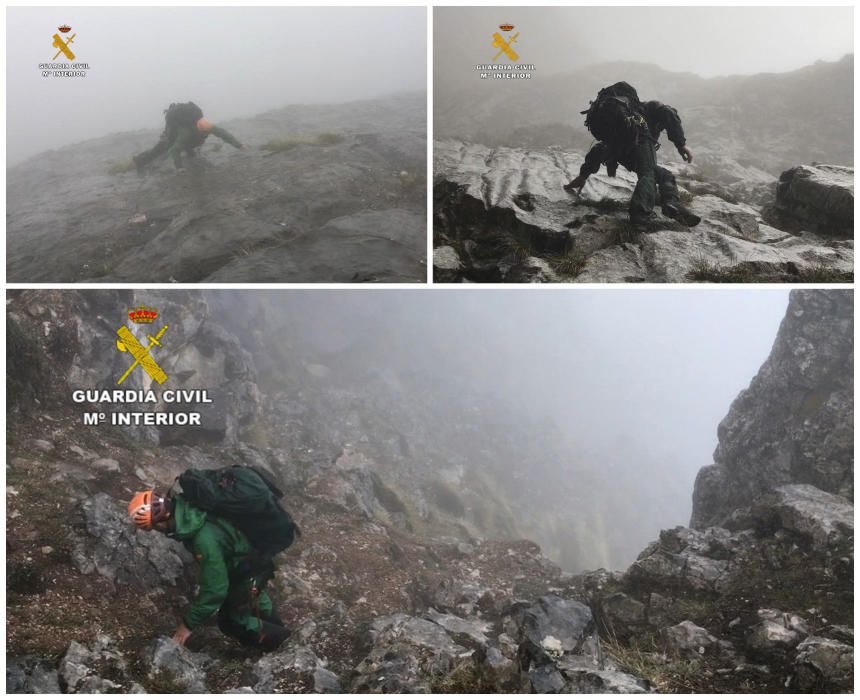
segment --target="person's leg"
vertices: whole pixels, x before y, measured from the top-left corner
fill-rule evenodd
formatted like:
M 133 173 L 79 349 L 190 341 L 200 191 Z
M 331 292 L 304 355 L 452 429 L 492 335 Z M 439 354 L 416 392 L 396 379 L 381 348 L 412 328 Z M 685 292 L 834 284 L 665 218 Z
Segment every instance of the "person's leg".
M 659 189 L 663 214 L 689 226 L 695 226 L 701 221 L 700 217 L 691 212 L 681 205 L 679 193 L 675 177 L 668 169 L 661 167 L 656 167 L 656 181 Z
M 679 193 L 674 175 L 667 169 L 658 165 L 655 170 L 655 177 L 660 196 L 662 206 L 677 207 L 680 203 Z
M 134 156 L 133 159 L 138 170 L 140 170 L 148 164 L 163 154 L 167 153 L 170 143 L 165 134 L 162 135 L 157 144 L 150 149 Z
M 218 625 L 222 633 L 235 639 L 244 645 L 258 647 L 268 651 L 276 649 L 290 636 L 290 632 L 280 621 L 274 613 L 271 600 L 265 591 L 260 593 L 256 601 L 251 598 L 250 592 L 243 591 L 228 596 L 228 600 L 218 613 Z
M 631 147 L 631 163 L 638 178 L 630 203 L 630 218 L 632 223 L 639 224 L 646 222 L 650 217 L 656 202 L 656 162 L 654 144 L 643 136 L 639 143 Z

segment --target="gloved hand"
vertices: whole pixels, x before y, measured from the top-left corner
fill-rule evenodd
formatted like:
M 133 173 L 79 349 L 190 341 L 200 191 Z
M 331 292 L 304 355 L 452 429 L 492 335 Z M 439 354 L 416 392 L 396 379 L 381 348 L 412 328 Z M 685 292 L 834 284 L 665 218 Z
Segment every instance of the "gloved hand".
M 689 148 L 685 146 L 678 149 L 679 154 L 680 154 L 685 162 L 690 163 L 693 159 L 693 155 Z

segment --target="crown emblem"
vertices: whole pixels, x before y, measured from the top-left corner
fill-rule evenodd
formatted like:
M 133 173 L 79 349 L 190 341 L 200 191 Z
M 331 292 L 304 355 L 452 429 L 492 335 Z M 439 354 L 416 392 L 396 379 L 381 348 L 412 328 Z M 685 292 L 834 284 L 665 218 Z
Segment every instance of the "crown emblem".
M 71 29 L 71 27 L 65 24 L 61 25 L 63 26 L 58 27 L 59 31 L 63 33 L 68 33 Z
M 157 309 L 142 305 L 128 310 L 128 317 L 133 323 L 140 324 L 149 324 L 154 322 L 159 316 Z
M 502 24 L 498 26 L 501 30 L 506 32 L 511 31 L 514 27 L 514 25 L 510 24 Z

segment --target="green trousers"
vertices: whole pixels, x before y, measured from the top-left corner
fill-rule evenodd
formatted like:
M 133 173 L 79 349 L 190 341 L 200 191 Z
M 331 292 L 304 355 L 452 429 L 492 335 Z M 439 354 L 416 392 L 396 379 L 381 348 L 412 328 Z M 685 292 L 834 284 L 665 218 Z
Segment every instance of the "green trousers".
M 289 632 L 274 613 L 272 600 L 265 591 L 261 591 L 255 599 L 244 585 L 231 586 L 228 597 L 218 612 L 217 620 L 219 629 L 225 634 L 248 646 L 257 646 L 267 650 L 274 650 L 289 636 Z
M 637 174 L 638 180 L 631 199 L 629 208 L 631 219 L 644 219 L 649 217 L 655 206 L 658 188 L 662 205 L 678 206 L 680 202 L 678 189 L 674 175 L 668 169 L 656 165 L 656 153 L 653 142 L 643 138 L 638 144 L 633 145 L 619 162 L 627 169 Z

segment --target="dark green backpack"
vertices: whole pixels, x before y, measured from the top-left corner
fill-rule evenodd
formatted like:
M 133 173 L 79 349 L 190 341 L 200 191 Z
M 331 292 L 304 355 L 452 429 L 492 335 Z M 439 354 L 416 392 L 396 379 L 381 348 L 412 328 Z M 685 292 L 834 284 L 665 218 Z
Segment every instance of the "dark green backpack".
M 168 130 L 178 127 L 183 127 L 194 128 L 198 120 L 204 116 L 201 108 L 191 101 L 186 103 L 172 103 L 165 112 L 165 124 Z
M 580 113 L 586 115 L 585 125 L 595 138 L 602 142 L 617 143 L 635 142 L 639 136 L 648 134 L 644 110 L 635 88 L 622 81 L 600 90 L 595 100 L 590 103 L 590 107 Z
M 279 503 L 284 494 L 260 471 L 251 467 L 235 465 L 223 469 L 211 470 L 187 469 L 178 479 L 184 498 L 194 506 L 223 518 L 238 528 L 248 539 L 260 559 L 268 560 L 289 547 L 301 532 L 289 514 Z

